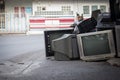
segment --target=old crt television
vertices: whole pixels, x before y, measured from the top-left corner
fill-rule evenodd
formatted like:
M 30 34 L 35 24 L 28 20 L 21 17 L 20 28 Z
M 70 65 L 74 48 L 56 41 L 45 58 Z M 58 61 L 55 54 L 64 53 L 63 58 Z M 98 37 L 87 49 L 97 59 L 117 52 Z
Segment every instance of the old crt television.
M 117 57 L 120 57 L 120 25 L 116 25 L 115 28 L 116 41 L 117 51 Z
M 81 33 L 83 33 L 90 32 L 96 28 L 97 22 L 95 19 L 95 18 L 92 17 L 87 19 L 85 20 L 84 20 L 79 24 L 77 25 L 80 32 Z
M 56 60 L 63 60 L 61 61 L 70 60 L 79 59 L 79 55 L 77 43 L 77 39 L 75 34 L 64 34 L 62 37 L 52 40 L 52 49 L 54 52 L 55 61 Z
M 120 25 L 120 0 L 109 0 L 110 5 L 110 9 L 111 19 L 115 22 L 116 22 L 117 25 Z
M 44 31 L 45 47 L 46 57 L 53 56 L 54 56 L 54 53 L 51 48 L 51 44 L 53 39 L 56 39 L 60 37 L 65 34 L 71 34 L 73 31 L 73 29 L 61 29 L 59 30 L 48 30 Z
M 106 31 L 101 31 L 88 33 L 82 34 L 77 35 L 78 45 L 80 56 L 80 57 L 82 60 L 91 61 L 104 60 L 115 56 L 115 48 L 113 39 L 113 35 L 111 30 L 104 30 Z

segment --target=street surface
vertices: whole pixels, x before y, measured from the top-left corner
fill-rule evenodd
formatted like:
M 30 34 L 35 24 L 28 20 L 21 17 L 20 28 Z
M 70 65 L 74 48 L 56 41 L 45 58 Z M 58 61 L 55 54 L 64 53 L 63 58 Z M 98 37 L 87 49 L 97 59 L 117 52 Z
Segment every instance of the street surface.
M 27 54 L 37 52 L 39 51 L 40 54 L 40 50 L 43 50 L 44 48 L 44 41 L 43 34 L 36 35 L 32 35 L 18 34 L 14 35 L 16 34 L 11 35 L 13 34 L 9 35 L 1 35 L 0 38 L 0 61 L 3 60 L 9 59 L 22 54 Z
M 39 35 L 25 35 L 22 34 L 18 35 L 0 35 L 0 75 L 0 80 L 120 80 L 120 67 L 110 65 L 109 63 L 105 61 L 95 62 L 86 62 L 81 60 L 65 61 L 57 61 L 52 57 L 47 58 L 46 59 L 45 54 L 44 37 L 43 34 Z

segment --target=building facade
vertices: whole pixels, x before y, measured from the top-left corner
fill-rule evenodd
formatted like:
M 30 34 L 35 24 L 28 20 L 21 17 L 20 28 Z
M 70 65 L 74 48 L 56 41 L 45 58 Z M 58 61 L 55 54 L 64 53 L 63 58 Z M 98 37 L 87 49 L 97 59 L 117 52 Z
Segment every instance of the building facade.
M 91 15 L 92 10 L 101 9 L 102 12 L 109 12 L 109 0 L 49 0 L 51 1 L 47 0 L 0 0 L 0 32 L 3 33 L 19 33 L 28 31 L 32 29 L 51 28 L 67 28 L 73 23 L 75 19 L 76 13 L 78 13 L 81 15 L 82 15 L 82 13 L 84 18 L 88 18 L 92 16 Z

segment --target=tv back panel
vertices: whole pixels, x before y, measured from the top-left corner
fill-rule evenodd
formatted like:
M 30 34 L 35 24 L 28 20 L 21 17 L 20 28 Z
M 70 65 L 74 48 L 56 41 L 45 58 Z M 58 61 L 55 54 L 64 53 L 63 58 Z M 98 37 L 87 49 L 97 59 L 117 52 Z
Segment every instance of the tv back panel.
M 80 55 L 80 58 L 83 60 L 90 61 L 94 61 L 107 59 L 115 56 L 115 47 L 113 37 L 112 31 L 110 30 L 104 30 L 106 31 L 91 32 L 92 33 L 78 34 L 77 37 L 78 43 L 78 47 Z
M 85 33 L 90 32 L 96 28 L 97 22 L 93 17 L 91 18 L 87 18 L 89 19 L 84 20 L 80 23 L 77 25 L 80 32 L 81 33 Z
M 55 56 L 55 60 L 68 60 L 79 59 L 79 55 L 77 43 L 76 35 L 74 34 L 64 34 L 62 37 L 52 40 L 52 49 L 55 53 L 54 58 Z
M 92 11 L 92 13 L 91 17 L 94 17 L 96 21 L 98 19 L 98 15 L 101 14 L 101 10 L 99 9 L 97 10 Z
M 45 47 L 46 57 L 53 56 L 54 56 L 54 53 L 51 48 L 51 44 L 53 39 L 56 39 L 60 37 L 65 34 L 71 34 L 73 31 L 73 29 L 62 29 L 60 30 L 48 30 L 44 31 Z
M 117 51 L 117 57 L 120 57 L 120 25 L 118 25 L 116 26 L 115 27 L 116 39 Z

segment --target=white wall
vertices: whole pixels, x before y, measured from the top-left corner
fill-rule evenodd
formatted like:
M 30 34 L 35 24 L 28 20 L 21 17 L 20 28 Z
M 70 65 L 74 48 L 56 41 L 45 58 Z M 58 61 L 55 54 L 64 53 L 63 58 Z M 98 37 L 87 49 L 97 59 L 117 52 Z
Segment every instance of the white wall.
M 91 16 L 91 12 L 92 12 L 91 8 L 93 5 L 97 5 L 99 10 L 101 5 L 105 5 L 106 7 L 106 12 L 109 12 L 109 0 L 80 0 L 76 3 L 78 3 L 77 6 L 78 7 L 77 10 L 80 14 L 83 14 L 83 6 L 89 5 L 90 10 L 90 14 L 84 15 L 86 18 Z
M 98 5 L 98 6 L 102 5 L 106 5 L 107 7 L 107 11 L 109 11 L 109 0 L 5 0 L 5 12 L 8 13 L 14 13 L 15 11 L 14 12 L 14 7 L 19 7 L 19 13 L 21 13 L 20 9 L 21 7 L 25 7 L 25 9 L 28 7 L 32 8 L 31 9 L 31 14 L 34 15 L 33 13 L 37 10 L 37 5 L 44 6 L 46 7 L 46 11 L 61 11 L 61 6 L 71 6 L 71 11 L 73 11 L 73 15 L 71 16 L 76 16 L 76 12 L 80 14 L 83 14 L 83 6 L 85 5 L 89 5 L 91 7 L 93 5 Z M 8 14 L 8 16 L 6 16 L 6 29 L 10 29 L 9 30 L 13 28 L 10 28 L 14 26 L 14 29 L 21 30 L 21 28 L 24 32 L 26 28 L 27 27 L 28 27 L 27 25 L 29 25 L 28 21 L 26 25 L 26 19 L 27 18 L 21 18 L 23 17 L 18 18 L 14 18 L 14 15 L 12 15 L 12 16 Z M 88 18 L 91 17 L 91 13 L 87 15 L 84 15 L 84 18 Z M 21 26 L 21 22 L 23 23 Z M 91 11 L 91 8 L 90 9 Z
M 74 11 L 74 15 L 76 15 L 76 11 L 77 12 L 81 14 L 83 13 L 83 6 L 85 5 L 89 5 L 91 7 L 93 5 L 98 5 L 98 7 L 101 5 L 106 5 L 107 7 L 107 11 L 109 11 L 109 2 L 108 4 L 109 0 L 49 0 L 51 1 L 47 0 L 6 0 L 5 3 L 5 12 L 8 13 L 13 13 L 14 11 L 14 7 L 18 7 L 16 6 L 21 7 L 32 7 L 33 11 L 32 10 L 33 13 L 33 15 L 37 8 L 35 7 L 39 5 L 41 6 L 45 6 L 48 8 L 45 10 L 52 11 L 60 11 L 61 4 L 62 6 L 66 5 L 71 6 L 71 10 Z M 91 11 L 91 8 L 90 9 Z
M 33 3 L 33 14 L 37 9 L 38 4 L 40 6 L 46 6 L 47 7 L 46 12 L 47 10 L 50 11 L 54 11 L 52 10 L 56 11 L 60 11 L 61 7 L 62 6 L 66 5 L 71 6 L 71 10 L 75 13 L 72 15 L 76 16 L 76 13 L 83 14 L 83 6 L 85 5 L 89 5 L 90 7 L 90 12 L 91 10 L 91 6 L 94 5 L 98 5 L 98 10 L 100 7 L 100 5 L 106 5 L 107 6 L 106 10 L 108 13 L 109 9 L 109 0 L 49 0 L 51 1 L 47 0 L 35 0 Z M 90 14 L 86 15 L 84 15 L 86 18 L 91 16 L 91 11 Z
M 14 9 L 15 7 L 19 7 L 19 13 L 21 13 L 21 7 L 24 7 L 25 9 L 29 7 L 32 8 L 32 0 L 5 0 L 5 9 L 6 17 L 5 15 L 6 20 L 5 18 L 6 22 L 5 20 L 6 24 L 5 22 L 5 28 L 4 32 L 6 32 L 10 33 L 11 31 L 11 33 L 18 32 L 25 32 L 28 26 L 27 20 L 28 22 L 27 18 L 28 20 L 27 16 L 23 17 L 21 16 L 23 15 L 19 14 L 19 17 L 15 17 L 14 12 L 15 12 Z
M 46 7 L 46 11 L 61 11 L 61 6 L 71 6 L 71 10 L 73 11 L 74 10 L 73 6 L 74 2 L 74 0 L 49 0 L 51 1 L 47 0 L 38 0 L 40 1 L 37 0 L 33 2 L 33 12 L 37 11 L 37 6 L 45 6 Z M 33 15 L 34 15 L 34 14 L 33 13 Z
M 8 13 L 13 13 L 14 11 L 14 7 L 32 7 L 32 0 L 5 0 L 5 12 Z

